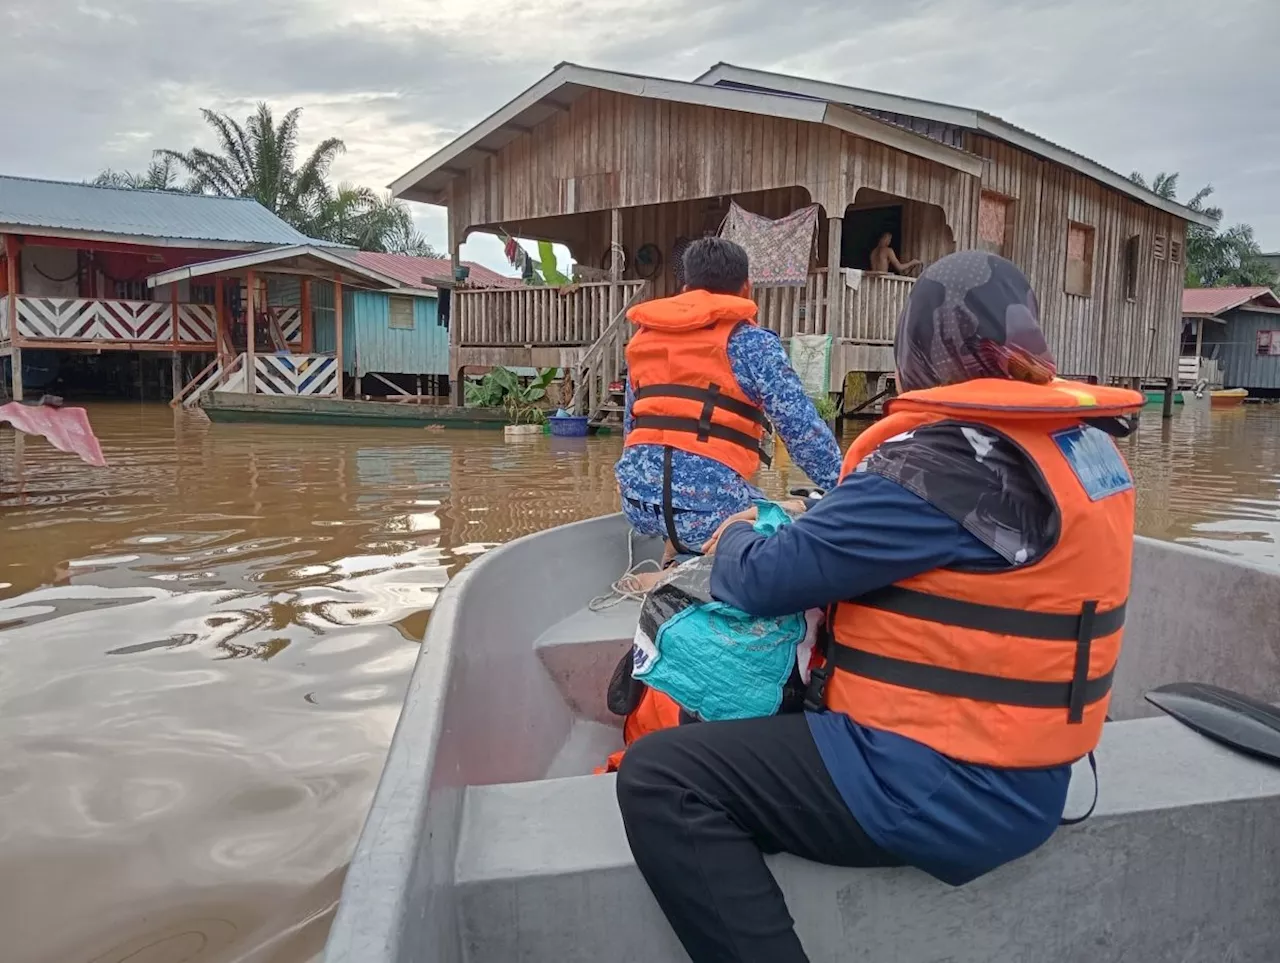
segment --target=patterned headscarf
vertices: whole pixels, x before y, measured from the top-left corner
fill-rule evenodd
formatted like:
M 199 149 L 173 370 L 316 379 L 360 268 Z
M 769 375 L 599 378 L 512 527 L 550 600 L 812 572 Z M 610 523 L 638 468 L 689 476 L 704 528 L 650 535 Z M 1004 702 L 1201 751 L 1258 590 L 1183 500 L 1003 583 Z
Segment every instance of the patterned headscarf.
M 948 255 L 926 268 L 912 290 L 897 327 L 895 349 L 899 391 L 919 390 L 984 378 L 999 378 L 1045 384 L 1055 378 L 1056 364 L 1039 324 L 1038 300 L 1027 278 L 1010 260 L 982 251 L 965 251 Z

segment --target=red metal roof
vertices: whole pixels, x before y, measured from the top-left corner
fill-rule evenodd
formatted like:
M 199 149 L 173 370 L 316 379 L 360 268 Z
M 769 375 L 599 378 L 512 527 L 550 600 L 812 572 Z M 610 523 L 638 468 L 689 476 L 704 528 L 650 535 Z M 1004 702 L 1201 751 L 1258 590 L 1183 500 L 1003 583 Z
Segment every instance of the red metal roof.
M 453 274 L 451 261 L 443 258 L 428 258 L 397 254 L 359 251 L 348 254 L 358 263 L 368 268 L 401 281 L 408 287 L 421 288 L 433 288 L 432 280 L 444 283 L 451 282 Z M 471 268 L 467 286 L 476 287 L 520 287 L 523 282 L 518 278 L 504 276 L 474 262 L 462 261 Z
M 1182 312 L 1184 316 L 1216 316 L 1235 308 L 1256 300 L 1263 306 L 1280 309 L 1280 301 L 1270 289 L 1264 286 L 1250 287 L 1191 288 L 1184 290 L 1182 302 Z

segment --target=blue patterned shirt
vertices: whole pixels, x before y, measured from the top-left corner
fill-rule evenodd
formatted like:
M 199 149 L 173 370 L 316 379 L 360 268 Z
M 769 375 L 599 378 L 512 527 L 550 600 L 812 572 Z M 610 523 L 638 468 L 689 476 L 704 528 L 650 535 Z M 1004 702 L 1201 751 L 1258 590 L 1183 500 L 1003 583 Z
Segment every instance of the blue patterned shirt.
M 743 324 L 732 333 L 727 344 L 727 354 L 736 380 L 748 398 L 761 407 L 786 446 L 790 457 L 816 485 L 830 490 L 837 482 L 841 461 L 840 450 L 827 424 L 822 421 L 788 360 L 777 335 L 756 325 Z M 672 455 L 672 503 L 676 511 L 677 532 L 686 546 L 697 550 L 727 516 L 747 508 L 762 493 L 733 470 L 713 459 L 677 450 Z M 667 536 L 661 512 L 662 490 L 662 446 L 639 445 L 625 449 L 615 468 L 622 495 L 622 507 L 632 526 L 642 535 Z M 632 425 L 632 384 L 627 380 L 624 431 L 629 432 Z

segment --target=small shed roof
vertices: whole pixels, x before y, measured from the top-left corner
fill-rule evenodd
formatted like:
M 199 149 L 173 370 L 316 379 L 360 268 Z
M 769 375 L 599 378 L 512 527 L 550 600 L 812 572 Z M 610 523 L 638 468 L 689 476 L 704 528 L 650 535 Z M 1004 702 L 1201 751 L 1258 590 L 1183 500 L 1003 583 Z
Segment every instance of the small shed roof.
M 451 260 L 444 258 L 430 258 L 388 253 L 359 251 L 345 254 L 358 263 L 389 276 L 399 279 L 405 286 L 414 287 L 453 286 L 453 270 Z M 474 262 L 463 261 L 470 269 L 469 282 L 472 286 L 491 287 L 523 287 L 521 279 L 502 275 Z
M 252 269 L 263 269 L 264 273 L 291 274 L 336 279 L 347 285 L 397 290 L 408 287 L 422 290 L 422 284 L 407 285 L 399 279 L 359 263 L 340 252 L 311 245 L 293 245 L 197 263 L 148 276 L 148 284 L 152 287 L 215 274 L 235 274 Z
M 825 102 L 845 104 L 864 110 L 881 111 L 915 117 L 982 133 L 1074 170 L 1122 193 L 1188 221 L 1206 226 L 1215 226 L 1217 222 L 1202 213 L 1161 197 L 1137 185 L 1121 174 L 993 115 L 975 109 L 866 89 L 720 63 L 696 79 L 696 84 L 734 89 L 766 90 Z
M 1213 318 L 1233 309 L 1245 306 L 1258 307 L 1263 309 L 1280 311 L 1280 300 L 1272 290 L 1264 286 L 1248 287 L 1194 288 L 1184 289 L 1182 301 L 1182 315 L 1188 317 Z
M 324 246 L 327 242 L 311 240 L 254 200 L 172 192 L 104 187 L 86 184 L 0 175 L 0 233 L 37 233 L 50 236 L 132 242 L 156 246 L 231 249 L 305 243 Z
M 390 185 L 394 196 L 436 203 L 450 180 L 496 153 L 514 139 L 530 132 L 534 126 L 571 107 L 572 103 L 592 88 L 634 96 L 828 125 L 974 175 L 982 171 L 982 158 L 841 105 L 773 92 L 754 92 L 596 69 L 565 62 L 520 95 Z

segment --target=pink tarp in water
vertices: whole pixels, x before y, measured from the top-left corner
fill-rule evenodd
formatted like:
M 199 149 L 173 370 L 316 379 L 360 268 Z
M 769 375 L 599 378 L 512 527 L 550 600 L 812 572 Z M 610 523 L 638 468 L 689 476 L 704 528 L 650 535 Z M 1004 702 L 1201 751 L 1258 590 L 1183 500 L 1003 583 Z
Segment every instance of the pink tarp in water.
M 43 436 L 58 450 L 75 454 L 85 462 L 96 467 L 106 467 L 106 462 L 99 443 L 91 427 L 84 408 L 43 405 L 27 405 L 15 402 L 0 406 L 0 422 L 7 422 L 18 430 L 30 434 Z

